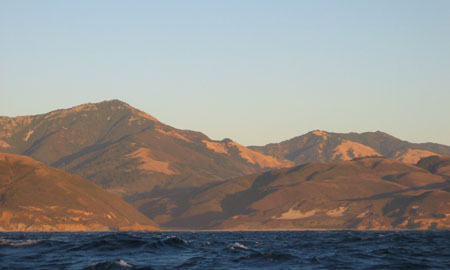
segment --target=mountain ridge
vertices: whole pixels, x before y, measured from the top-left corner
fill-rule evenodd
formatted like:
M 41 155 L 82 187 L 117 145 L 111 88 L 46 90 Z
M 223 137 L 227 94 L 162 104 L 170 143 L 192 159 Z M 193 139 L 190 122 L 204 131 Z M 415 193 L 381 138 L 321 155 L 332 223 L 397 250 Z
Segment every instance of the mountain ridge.
M 183 171 L 180 167 L 189 162 L 187 154 L 203 159 L 202 163 L 190 164 L 194 168 L 208 163 L 215 167 L 212 172 L 218 176 L 214 176 L 205 168 L 198 168 L 217 181 L 241 174 L 257 171 L 266 167 L 271 168 L 291 163 L 251 151 L 236 142 L 215 141 L 200 132 L 188 130 L 180 130 L 164 124 L 152 116 L 132 107 L 126 103 L 116 100 L 111 100 L 98 103 L 92 103 L 75 106 L 69 109 L 62 109 L 39 115 L 12 118 L 4 117 L 0 118 L 0 151 L 31 156 L 36 159 L 54 167 L 60 168 L 83 176 L 103 185 L 107 180 L 102 177 L 91 173 L 87 163 L 100 158 L 99 152 L 116 151 L 114 160 L 120 160 L 121 164 L 114 165 L 128 167 L 135 159 L 135 167 L 139 167 L 139 163 L 150 164 L 142 173 L 150 172 L 149 168 L 153 167 L 156 173 Z M 174 165 L 175 155 L 180 156 L 186 155 L 183 160 Z M 229 168 L 223 169 L 216 162 L 228 163 Z M 165 167 L 169 166 L 173 169 L 157 169 L 158 166 Z M 200 181 L 209 181 L 199 175 Z M 160 146 L 165 144 L 165 150 Z M 194 178 L 192 185 L 196 185 Z M 167 175 L 176 175 L 171 172 Z M 101 170 L 97 169 L 96 174 Z
M 283 168 L 289 168 L 314 162 L 328 162 L 349 161 L 370 156 L 383 156 L 412 164 L 425 157 L 450 153 L 450 147 L 436 144 L 413 144 L 403 141 L 383 132 L 349 133 L 334 133 L 317 130 L 282 142 L 259 146 L 246 147 L 230 139 L 213 140 L 201 132 L 177 129 L 161 122 L 154 117 L 130 106 L 118 99 L 96 103 L 84 104 L 67 109 L 56 110 L 46 114 L 12 118 L 0 116 L 0 151 L 26 155 L 59 169 L 81 176 L 99 185 L 111 193 L 117 194 L 155 222 L 171 228 L 181 228 L 176 225 L 190 225 L 198 221 L 189 221 L 189 217 L 201 210 L 192 205 L 192 198 L 207 190 L 233 181 L 239 177 L 245 179 L 246 175 L 259 175 Z M 292 215 L 300 215 L 295 207 L 291 212 L 278 213 L 279 222 Z M 205 207 L 213 212 L 218 209 L 217 201 Z M 384 183 L 385 188 L 389 188 L 392 183 Z M 445 166 L 439 170 L 447 171 Z M 310 179 L 316 178 L 311 174 Z M 237 185 L 234 189 L 242 188 Z M 431 179 L 436 177 L 427 175 Z M 338 177 L 340 172 L 336 171 Z
M 150 206 L 146 202 L 158 195 L 161 190 L 179 190 L 183 193 L 185 189 L 200 187 L 211 183 L 224 181 L 229 178 L 262 171 L 273 168 L 291 165 L 292 162 L 259 153 L 245 147 L 231 140 L 214 141 L 201 132 L 177 129 L 165 124 L 119 100 L 113 100 L 97 103 L 86 104 L 35 116 L 12 118 L 0 118 L 0 152 L 26 155 L 52 166 L 88 179 L 108 190 L 132 201 L 135 206 L 142 205 L 143 213 L 150 215 L 144 209 Z M 169 214 L 178 194 L 173 194 L 162 206 L 165 210 Z
M 297 164 L 312 162 L 324 162 L 340 160 L 350 160 L 357 157 L 375 155 L 379 155 L 404 161 L 413 164 L 424 157 L 434 155 L 450 155 L 450 146 L 432 143 L 412 143 L 401 140 L 391 135 L 381 131 L 357 133 L 356 132 L 344 133 L 336 133 L 317 130 L 277 143 L 271 143 L 264 146 L 249 146 L 249 148 L 264 154 L 287 159 Z

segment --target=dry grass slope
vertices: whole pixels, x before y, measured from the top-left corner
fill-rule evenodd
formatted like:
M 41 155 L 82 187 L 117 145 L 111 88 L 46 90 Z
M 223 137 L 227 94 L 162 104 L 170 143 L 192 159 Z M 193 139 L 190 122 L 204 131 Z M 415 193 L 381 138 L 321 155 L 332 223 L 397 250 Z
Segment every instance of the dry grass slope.
M 1 153 L 0 158 L 0 231 L 98 231 L 121 230 L 156 230 L 157 225 L 118 197 L 109 193 L 86 179 L 47 166 L 28 157 Z

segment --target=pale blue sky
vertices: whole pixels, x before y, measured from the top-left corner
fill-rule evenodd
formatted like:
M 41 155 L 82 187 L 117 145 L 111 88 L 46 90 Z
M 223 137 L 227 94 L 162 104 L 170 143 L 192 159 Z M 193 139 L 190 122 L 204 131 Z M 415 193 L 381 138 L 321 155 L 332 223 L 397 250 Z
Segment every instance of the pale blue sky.
M 335 132 L 358 132 L 382 130 L 402 139 L 414 142 L 436 142 L 450 145 L 450 1 L 394 1 L 316 1 L 90 1 L 0 1 L 0 115 L 12 116 L 43 113 L 84 103 L 118 98 L 174 127 L 201 131 L 214 139 L 231 138 L 247 146 L 281 141 L 317 129 Z

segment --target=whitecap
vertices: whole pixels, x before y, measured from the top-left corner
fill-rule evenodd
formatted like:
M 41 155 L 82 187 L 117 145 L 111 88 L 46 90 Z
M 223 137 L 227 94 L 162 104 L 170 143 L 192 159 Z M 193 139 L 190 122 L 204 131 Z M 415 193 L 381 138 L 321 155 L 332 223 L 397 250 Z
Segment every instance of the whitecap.
M 244 245 L 238 242 L 234 242 L 236 243 L 232 244 L 230 248 L 232 249 L 236 249 L 236 248 L 240 249 L 249 250 L 247 249 L 249 248 Z
M 133 266 L 129 264 L 125 261 L 121 259 L 122 260 L 116 261 L 109 261 L 93 264 L 83 269 L 86 270 L 103 270 L 107 269 L 109 270 L 130 269 L 134 269 L 134 266 Z
M 0 246 L 6 246 L 4 245 L 15 246 L 22 246 L 35 244 L 41 241 L 37 240 L 16 240 L 4 239 L 0 239 Z
M 133 267 L 125 261 L 123 260 L 119 260 L 117 263 L 121 266 L 128 267 Z

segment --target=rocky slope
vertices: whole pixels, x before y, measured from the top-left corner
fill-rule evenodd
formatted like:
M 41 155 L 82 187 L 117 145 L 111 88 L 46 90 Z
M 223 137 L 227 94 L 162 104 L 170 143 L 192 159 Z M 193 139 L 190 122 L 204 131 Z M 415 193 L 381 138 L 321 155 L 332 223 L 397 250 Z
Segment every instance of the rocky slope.
M 0 231 L 94 231 L 117 230 L 156 230 L 157 225 L 120 198 L 104 190 L 90 181 L 54 168 L 49 167 L 26 156 L 0 153 Z
M 316 130 L 300 136 L 278 143 L 274 143 L 263 146 L 253 146 L 249 148 L 264 154 L 280 158 L 284 158 L 294 162 L 296 164 L 301 164 L 309 162 L 324 162 L 346 160 L 350 160 L 354 158 L 368 156 L 382 156 L 402 161 L 406 163 L 414 164 L 424 157 L 435 155 L 450 155 L 450 146 L 431 143 L 416 144 L 401 140 L 382 132 L 350 133 L 334 133 Z
M 164 226 L 203 229 L 428 229 L 432 228 L 443 229 L 450 229 L 450 183 L 445 175 L 448 169 L 438 170 L 436 174 L 417 166 L 410 165 L 391 159 L 374 157 L 345 161 L 326 163 L 311 163 L 289 168 L 273 170 L 269 172 L 236 178 L 204 189 L 192 195 L 185 207 L 179 214 L 177 218 Z

